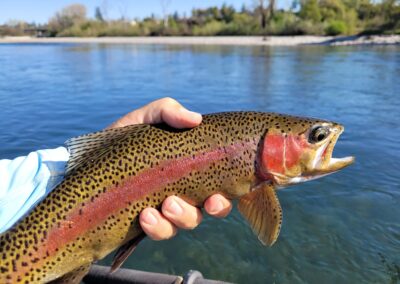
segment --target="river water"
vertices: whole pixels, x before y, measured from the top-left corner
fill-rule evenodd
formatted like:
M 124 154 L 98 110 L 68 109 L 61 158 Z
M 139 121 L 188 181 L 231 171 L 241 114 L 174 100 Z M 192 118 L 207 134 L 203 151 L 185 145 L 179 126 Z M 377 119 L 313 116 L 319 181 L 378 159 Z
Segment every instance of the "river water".
M 160 242 L 144 240 L 123 267 L 167 273 L 181 274 L 190 269 L 200 270 L 205 277 L 240 283 L 397 283 L 400 266 L 400 47 L 322 47 L 314 46 L 290 48 L 194 46 L 151 46 L 84 44 L 0 44 L 0 158 L 12 158 L 37 149 L 57 147 L 70 137 L 102 129 L 120 116 L 152 100 L 167 96 L 174 97 L 190 109 L 204 113 L 234 110 L 251 110 L 270 111 L 317 117 L 338 121 L 347 127 L 335 150 L 335 157 L 355 155 L 357 160 L 355 164 L 339 173 L 324 178 L 281 190 L 278 194 L 283 210 L 284 219 L 281 235 L 272 248 L 262 247 L 236 209 L 227 219 L 219 220 L 206 217 L 201 226 L 193 231 L 182 231 L 172 240 Z

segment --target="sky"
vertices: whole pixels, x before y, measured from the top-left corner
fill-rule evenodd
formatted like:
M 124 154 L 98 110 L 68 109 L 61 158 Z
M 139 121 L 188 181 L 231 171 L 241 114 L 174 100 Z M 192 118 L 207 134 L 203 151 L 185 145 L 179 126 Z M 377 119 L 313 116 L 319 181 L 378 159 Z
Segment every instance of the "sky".
M 93 17 L 95 8 L 98 6 L 102 7 L 106 2 L 109 18 L 121 18 L 121 10 L 128 18 L 142 18 L 154 14 L 157 16 L 162 16 L 161 1 L 169 2 L 168 11 L 172 14 L 175 10 L 181 14 L 185 13 L 189 16 L 192 8 L 203 8 L 213 6 L 220 6 L 224 3 L 231 5 L 238 9 L 242 8 L 243 3 L 250 7 L 254 7 L 255 0 L 85 0 L 78 1 L 60 0 L 0 0 L 0 25 L 10 20 L 23 20 L 29 22 L 46 23 L 50 17 L 67 5 L 78 3 L 83 4 L 86 6 L 89 17 Z

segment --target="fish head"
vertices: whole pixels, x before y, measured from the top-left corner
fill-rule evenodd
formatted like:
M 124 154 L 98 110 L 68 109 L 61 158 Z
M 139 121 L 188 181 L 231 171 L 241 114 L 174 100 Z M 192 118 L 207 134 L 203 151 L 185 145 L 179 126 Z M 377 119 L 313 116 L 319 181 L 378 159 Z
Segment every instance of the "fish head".
M 302 182 L 314 179 L 336 172 L 353 163 L 355 157 L 333 158 L 332 156 L 335 145 L 339 137 L 344 130 L 344 127 L 338 123 L 313 119 L 308 119 L 284 116 L 273 125 L 275 126 L 267 130 L 262 142 L 260 167 L 259 171 L 262 178 L 272 180 L 277 184 L 283 186 Z

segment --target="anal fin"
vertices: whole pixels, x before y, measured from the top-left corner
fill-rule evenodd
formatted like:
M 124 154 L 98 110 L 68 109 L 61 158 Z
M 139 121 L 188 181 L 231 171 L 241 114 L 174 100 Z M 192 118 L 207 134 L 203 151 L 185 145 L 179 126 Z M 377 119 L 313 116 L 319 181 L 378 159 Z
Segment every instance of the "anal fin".
M 120 247 L 119 248 L 115 255 L 111 266 L 110 273 L 112 273 L 121 267 L 122 265 L 125 261 L 132 253 L 137 246 L 140 241 L 146 236 L 144 232 L 141 233 L 141 234 L 129 241 L 125 244 Z
M 241 213 L 247 220 L 255 233 L 263 244 L 271 246 L 274 244 L 278 237 L 280 231 L 282 220 L 282 210 L 273 185 L 269 183 L 263 183 L 258 186 L 251 192 L 241 197 L 238 204 L 238 208 Z

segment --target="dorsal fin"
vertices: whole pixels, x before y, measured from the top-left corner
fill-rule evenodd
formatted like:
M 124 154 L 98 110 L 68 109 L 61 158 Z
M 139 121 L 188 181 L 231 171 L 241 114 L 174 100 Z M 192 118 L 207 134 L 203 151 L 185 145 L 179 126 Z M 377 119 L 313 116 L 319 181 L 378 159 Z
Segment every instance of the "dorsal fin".
M 64 143 L 67 147 L 70 154 L 70 157 L 67 164 L 65 175 L 69 174 L 74 170 L 80 167 L 81 165 L 89 160 L 93 160 L 103 155 L 111 150 L 114 143 L 118 141 L 124 137 L 129 133 L 134 133 L 136 129 L 137 131 L 148 125 L 139 124 L 141 125 L 132 125 L 120 128 L 108 129 L 101 131 L 87 134 L 69 139 Z
M 247 219 L 256 235 L 263 244 L 271 246 L 275 243 L 280 231 L 282 220 L 282 211 L 273 185 L 268 183 L 264 183 L 255 188 L 252 192 L 248 193 L 241 197 L 238 204 L 238 208 L 242 215 Z

